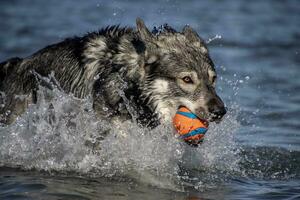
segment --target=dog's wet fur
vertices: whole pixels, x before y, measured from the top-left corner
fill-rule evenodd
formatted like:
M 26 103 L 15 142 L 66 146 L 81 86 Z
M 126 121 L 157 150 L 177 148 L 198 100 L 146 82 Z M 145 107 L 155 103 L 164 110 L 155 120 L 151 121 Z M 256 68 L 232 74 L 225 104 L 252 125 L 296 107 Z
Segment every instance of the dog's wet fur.
M 150 32 L 139 17 L 136 22 L 137 28 L 122 28 L 118 26 L 110 26 L 97 32 L 88 33 L 82 37 L 74 37 L 46 47 L 26 58 L 12 58 L 0 64 L 0 117 L 0 121 L 5 124 L 13 123 L 17 117 L 25 111 L 28 105 L 37 101 L 36 91 L 43 82 L 43 78 L 52 75 L 53 79 L 62 90 L 79 98 L 92 97 L 95 112 L 100 119 L 132 120 L 134 111 L 135 119 L 144 126 L 155 126 L 160 123 L 170 123 L 177 110 L 181 106 L 185 106 L 199 117 L 209 121 L 219 121 L 226 112 L 223 102 L 215 92 L 216 72 L 205 43 L 191 27 L 185 26 L 181 32 L 176 31 L 167 24 Z

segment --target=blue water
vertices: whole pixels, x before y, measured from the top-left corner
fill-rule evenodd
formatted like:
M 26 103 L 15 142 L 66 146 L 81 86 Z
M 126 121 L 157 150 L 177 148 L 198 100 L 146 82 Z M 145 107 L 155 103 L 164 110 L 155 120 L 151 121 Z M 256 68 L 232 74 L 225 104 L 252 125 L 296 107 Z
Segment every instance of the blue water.
M 2 0 L 0 4 L 0 61 L 15 56 L 26 56 L 49 44 L 60 41 L 66 37 L 83 34 L 110 24 L 134 26 L 135 18 L 139 16 L 144 19 L 148 27 L 168 23 L 178 29 L 182 28 L 185 24 L 189 24 L 197 30 L 200 36 L 207 40 L 217 35 L 222 37 L 208 44 L 212 58 L 216 64 L 219 78 L 217 90 L 233 114 L 228 118 L 237 123 L 232 139 L 238 152 L 230 151 L 225 154 L 218 154 L 218 159 L 211 165 L 217 168 L 189 170 L 188 173 L 190 186 L 186 185 L 180 191 L 170 189 L 138 180 L 133 180 L 125 175 L 108 177 L 93 173 L 61 167 L 53 169 L 52 164 L 27 164 L 36 162 L 35 154 L 30 152 L 21 159 L 14 154 L 20 153 L 13 148 L 10 152 L 1 153 L 0 184 L 0 199 L 300 199 L 300 78 L 300 2 L 296 0 L 253 1 L 243 0 L 237 1 L 233 0 L 223 1 L 212 0 L 208 1 L 187 0 L 141 1 L 126 0 L 122 1 L 74 1 Z M 20 130 L 15 128 L 1 130 L 2 141 L 11 141 L 11 146 L 17 144 L 6 138 L 5 134 L 19 134 L 11 130 Z M 238 154 L 239 162 L 237 163 L 239 170 L 231 170 L 231 153 Z M 230 131 L 230 121 L 229 126 L 221 125 L 226 131 Z M 4 149 L 4 144 L 0 142 L 0 149 Z M 77 155 L 85 154 L 78 150 Z M 217 166 L 222 163 L 221 171 Z M 53 150 L 54 159 L 57 152 Z M 75 158 L 71 161 L 77 162 Z M 18 164 L 16 160 L 21 160 Z

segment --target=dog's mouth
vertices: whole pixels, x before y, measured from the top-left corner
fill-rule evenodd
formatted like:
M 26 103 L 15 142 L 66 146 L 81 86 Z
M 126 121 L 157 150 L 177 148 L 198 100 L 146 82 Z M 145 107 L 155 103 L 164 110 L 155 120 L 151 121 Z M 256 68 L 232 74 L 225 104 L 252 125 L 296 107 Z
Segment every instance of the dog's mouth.
M 209 121 L 206 118 L 200 117 L 196 114 L 189 108 L 185 106 L 179 106 L 178 109 L 179 110 L 174 118 L 173 125 L 174 123 L 177 132 L 179 133 L 186 143 L 194 147 L 196 147 L 203 142 L 204 135 L 207 130 L 209 125 Z M 183 120 L 184 121 L 180 121 L 180 117 L 179 119 L 178 116 L 184 116 L 185 119 L 189 119 L 187 121 Z M 182 126 L 180 125 L 177 124 L 181 124 L 182 122 Z M 186 127 L 184 128 L 181 127 Z
M 203 110 L 205 109 L 202 109 L 198 112 L 193 112 L 189 107 L 181 105 L 181 106 L 178 107 L 178 109 L 182 107 L 186 107 L 188 109 L 194 114 L 202 121 L 208 124 L 210 122 L 214 122 L 218 124 L 219 123 L 223 120 L 222 119 L 223 116 L 212 114 L 214 113 L 208 113 Z
M 222 116 L 214 115 L 215 114 L 210 114 L 209 116 L 209 120 L 208 118 L 209 122 L 214 122 L 218 124 L 219 123 L 222 121 Z
M 178 107 L 179 110 L 181 107 L 185 107 L 186 108 L 195 115 L 204 123 L 208 125 L 209 123 L 210 122 L 215 121 L 213 120 L 211 121 L 211 117 L 210 116 L 205 114 L 206 113 L 196 113 L 192 111 L 189 107 L 181 105 L 181 106 Z

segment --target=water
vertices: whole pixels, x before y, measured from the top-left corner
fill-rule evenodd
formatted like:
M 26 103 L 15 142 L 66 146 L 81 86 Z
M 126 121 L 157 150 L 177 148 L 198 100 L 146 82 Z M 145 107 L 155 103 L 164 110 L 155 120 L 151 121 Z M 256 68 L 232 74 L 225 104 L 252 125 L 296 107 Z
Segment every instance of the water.
M 159 127 L 150 131 L 142 129 L 133 124 L 122 124 L 123 128 L 116 131 L 103 140 L 97 137 L 97 131 L 111 125 L 96 120 L 91 108 L 91 99 L 80 100 L 59 91 L 50 92 L 42 87 L 39 94 L 42 98 L 37 105 L 33 105 L 14 125 L 0 129 L 0 199 L 300 199 L 300 141 L 299 137 L 300 97 L 299 60 L 300 42 L 300 5 L 298 1 L 202 1 L 127 1 L 59 1 L 16 0 L 0 2 L 0 60 L 15 56 L 26 56 L 51 43 L 59 41 L 68 36 L 80 35 L 106 25 L 114 23 L 133 26 L 135 18 L 139 16 L 143 18 L 148 26 L 160 25 L 166 22 L 180 30 L 185 23 L 193 26 L 205 40 L 210 41 L 209 47 L 219 75 L 218 92 L 229 108 L 229 113 L 220 125 L 212 124 L 203 145 L 197 149 L 186 146 L 171 135 L 168 127 Z

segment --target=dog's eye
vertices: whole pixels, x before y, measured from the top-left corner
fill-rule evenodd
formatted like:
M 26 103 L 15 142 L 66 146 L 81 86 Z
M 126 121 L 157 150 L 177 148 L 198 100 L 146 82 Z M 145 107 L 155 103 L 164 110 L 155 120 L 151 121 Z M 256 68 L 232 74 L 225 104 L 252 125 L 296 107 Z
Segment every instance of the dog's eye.
M 186 83 L 191 84 L 193 83 L 193 82 L 191 78 L 192 77 L 186 76 L 181 79 Z

